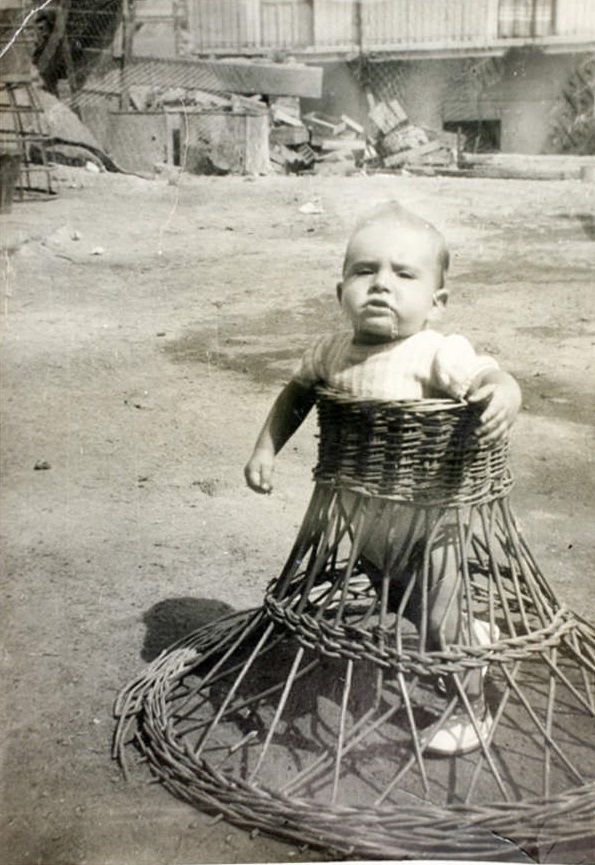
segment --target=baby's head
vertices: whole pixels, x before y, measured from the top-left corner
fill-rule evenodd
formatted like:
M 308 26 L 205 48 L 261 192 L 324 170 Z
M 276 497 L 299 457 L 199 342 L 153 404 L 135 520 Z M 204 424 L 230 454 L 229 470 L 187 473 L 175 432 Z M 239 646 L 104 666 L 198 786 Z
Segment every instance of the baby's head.
M 449 263 L 449 256 L 444 239 L 433 225 L 405 209 L 394 200 L 376 206 L 359 219 L 347 245 L 343 268 L 343 277 L 336 290 L 343 310 L 352 323 L 357 342 L 384 342 L 411 335 L 423 329 L 445 306 L 448 294 L 444 286 L 445 276 Z

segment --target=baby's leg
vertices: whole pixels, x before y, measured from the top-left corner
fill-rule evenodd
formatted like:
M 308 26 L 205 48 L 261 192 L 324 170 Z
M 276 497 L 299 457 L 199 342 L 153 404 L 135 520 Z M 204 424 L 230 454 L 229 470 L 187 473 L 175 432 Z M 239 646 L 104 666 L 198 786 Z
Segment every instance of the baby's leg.
M 450 645 L 462 644 L 468 645 L 476 641 L 473 631 L 473 621 L 471 617 L 462 613 L 464 596 L 462 579 L 457 527 L 452 525 L 445 525 L 429 553 L 429 566 L 427 600 L 427 647 L 431 650 L 444 650 Z M 465 681 L 464 689 L 470 700 L 477 700 L 483 694 L 481 669 L 477 668 L 463 677 Z M 456 687 L 452 680 L 446 688 L 454 694 Z
M 470 610 L 463 612 L 465 597 L 460 558 L 460 546 L 457 526 L 445 524 L 429 554 L 427 605 L 428 648 L 442 651 L 450 645 L 468 645 L 486 642 L 486 624 L 474 619 Z M 446 677 L 446 691 L 451 707 L 448 714 L 439 727 L 425 738 L 424 744 L 428 752 L 446 756 L 471 751 L 485 745 L 494 722 L 484 699 L 483 682 L 486 667 L 478 666 L 459 674 Z
M 361 552 L 360 561 L 377 594 L 387 611 L 404 616 L 420 630 L 420 587 L 416 577 L 423 547 L 422 540 L 424 528 L 423 520 L 417 510 L 397 503 L 385 502 L 380 508 L 371 510 L 363 536 L 364 540 Z
M 463 582 L 458 517 L 442 510 L 421 512 L 413 508 L 387 505 L 383 510 L 371 513 L 361 553 L 361 560 L 383 606 L 392 612 L 404 616 L 414 623 L 418 629 L 422 648 L 429 652 L 445 650 L 449 645 L 467 645 L 480 642 L 477 626 L 483 623 L 474 621 L 470 610 L 464 613 L 465 589 Z M 446 690 L 451 709 L 439 727 L 428 734 L 423 743 L 428 752 L 446 756 L 476 749 L 486 740 L 493 722 L 483 697 L 483 674 L 486 668 L 477 667 L 468 672 L 461 672 L 457 682 L 453 676 L 446 677 Z

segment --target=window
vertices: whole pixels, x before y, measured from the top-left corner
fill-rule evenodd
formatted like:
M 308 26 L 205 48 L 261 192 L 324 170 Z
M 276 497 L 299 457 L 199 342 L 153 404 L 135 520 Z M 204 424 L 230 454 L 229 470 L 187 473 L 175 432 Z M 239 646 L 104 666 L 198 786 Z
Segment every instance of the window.
M 556 0 L 499 0 L 499 9 L 498 30 L 500 38 L 537 37 L 549 35 L 554 32 L 554 12 Z
M 456 133 L 461 136 L 461 149 L 468 153 L 491 153 L 500 151 L 501 127 L 501 120 L 468 120 L 443 122 L 444 131 Z

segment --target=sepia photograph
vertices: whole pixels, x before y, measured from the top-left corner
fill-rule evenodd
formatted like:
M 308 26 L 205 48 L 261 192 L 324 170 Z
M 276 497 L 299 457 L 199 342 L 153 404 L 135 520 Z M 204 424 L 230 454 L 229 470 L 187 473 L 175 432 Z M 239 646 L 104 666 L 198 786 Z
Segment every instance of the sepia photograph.
M 214 865 L 383 861 L 592 865 L 595 861 L 595 8 L 594 0 L 0 0 L 0 492 L 1 670 L 0 865 Z

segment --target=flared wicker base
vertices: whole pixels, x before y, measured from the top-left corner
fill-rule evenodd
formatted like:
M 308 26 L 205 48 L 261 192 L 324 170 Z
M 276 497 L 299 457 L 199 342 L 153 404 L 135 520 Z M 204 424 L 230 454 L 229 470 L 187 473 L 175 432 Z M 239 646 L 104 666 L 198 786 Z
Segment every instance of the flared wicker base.
M 538 719 L 546 723 L 549 683 L 534 676 L 534 661 L 515 662 L 514 683 L 532 696 L 530 709 L 509 697 L 489 750 L 509 799 L 502 798 L 482 751 L 450 759 L 422 757 L 428 790 L 425 794 L 421 765 L 413 755 L 411 731 L 407 736 L 405 693 L 414 701 L 421 696 L 430 724 L 441 703 L 428 680 L 400 692 L 398 677 L 385 683 L 386 696 L 375 706 L 373 672 L 365 668 L 351 674 L 351 707 L 343 718 L 342 759 L 338 760 L 337 732 L 341 721 L 341 698 L 351 662 L 314 654 L 267 619 L 262 609 L 236 614 L 202 628 L 164 653 L 121 695 L 116 710 L 120 723 L 114 748 L 124 765 L 123 749 L 132 736 L 154 772 L 174 795 L 242 826 L 267 831 L 299 844 L 308 843 L 349 855 L 368 858 L 472 858 L 513 861 L 515 849 L 592 837 L 595 808 L 595 783 L 581 783 L 574 771 L 587 775 L 584 763 L 589 733 L 572 682 L 562 685 L 563 715 L 549 730 L 553 742 L 548 797 L 538 790 L 545 782 L 543 767 L 543 741 Z M 574 652 L 593 654 L 593 635 L 566 618 L 561 629 Z M 283 718 L 267 742 L 292 667 L 297 667 L 290 699 L 285 703 Z M 502 707 L 506 677 L 490 673 Z M 558 746 L 578 764 L 572 772 L 558 757 Z M 557 653 L 561 677 L 566 679 L 567 667 Z M 239 683 L 237 673 L 251 665 Z M 258 763 L 266 747 L 266 761 Z M 410 710 L 420 715 L 419 705 Z
M 518 849 L 595 837 L 595 752 L 593 745 L 595 706 L 595 630 L 559 604 L 520 535 L 506 496 L 510 485 L 505 450 L 486 452 L 468 437 L 474 420 L 463 405 L 394 408 L 322 396 L 320 410 L 322 436 L 313 497 L 285 567 L 268 588 L 262 608 L 224 618 L 197 631 L 164 653 L 121 693 L 116 706 L 115 756 L 124 764 L 124 747 L 133 740 L 164 784 L 179 797 L 238 823 L 361 858 L 474 858 L 517 862 Z M 432 742 L 456 719 L 476 740 L 470 752 L 436 755 Z M 446 602 L 430 603 L 437 585 L 447 586 Z M 440 639 L 455 623 L 458 640 Z M 440 580 L 443 562 L 450 563 L 447 580 Z

